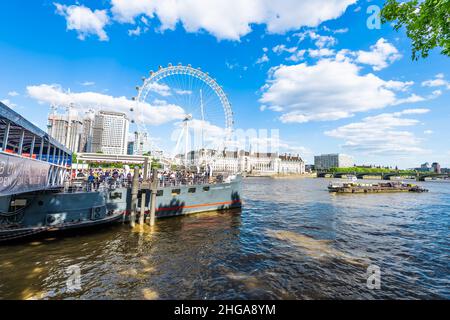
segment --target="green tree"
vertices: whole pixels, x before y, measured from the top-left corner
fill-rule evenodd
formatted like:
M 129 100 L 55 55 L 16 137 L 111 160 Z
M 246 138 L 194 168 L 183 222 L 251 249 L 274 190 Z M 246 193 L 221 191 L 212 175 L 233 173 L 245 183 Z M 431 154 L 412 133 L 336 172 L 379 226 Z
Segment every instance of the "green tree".
M 406 27 L 406 33 L 412 42 L 412 59 L 417 61 L 420 57 L 425 58 L 429 55 L 429 51 L 437 47 L 442 49 L 441 53 L 450 57 L 450 0 L 423 0 L 425 1 L 412 0 L 399 3 L 397 0 L 387 0 L 381 12 L 381 19 L 383 23 L 390 22 L 394 22 L 394 29 L 397 31 L 404 26 Z

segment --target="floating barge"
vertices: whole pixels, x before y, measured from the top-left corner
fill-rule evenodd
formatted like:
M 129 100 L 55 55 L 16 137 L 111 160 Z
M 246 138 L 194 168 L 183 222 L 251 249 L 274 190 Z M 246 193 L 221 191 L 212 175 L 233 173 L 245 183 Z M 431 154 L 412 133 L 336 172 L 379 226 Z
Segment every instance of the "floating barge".
M 402 192 L 415 192 L 417 193 L 428 192 L 428 190 L 419 186 L 418 185 L 400 182 L 391 182 L 381 183 L 367 184 L 352 182 L 340 184 L 334 184 L 330 183 L 328 187 L 329 192 L 336 193 L 379 193 Z

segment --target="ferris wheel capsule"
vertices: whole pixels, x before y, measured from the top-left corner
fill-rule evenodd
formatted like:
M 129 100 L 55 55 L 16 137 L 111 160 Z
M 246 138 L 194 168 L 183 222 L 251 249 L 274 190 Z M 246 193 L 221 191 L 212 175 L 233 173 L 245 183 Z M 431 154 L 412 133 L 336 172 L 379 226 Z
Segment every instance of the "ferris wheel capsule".
M 140 87 L 138 86 L 136 86 L 136 90 L 139 91 L 140 89 Z
M 136 97 L 132 97 L 131 99 L 132 101 L 136 101 Z
M 172 67 L 172 63 L 169 63 L 168 66 L 171 67 Z

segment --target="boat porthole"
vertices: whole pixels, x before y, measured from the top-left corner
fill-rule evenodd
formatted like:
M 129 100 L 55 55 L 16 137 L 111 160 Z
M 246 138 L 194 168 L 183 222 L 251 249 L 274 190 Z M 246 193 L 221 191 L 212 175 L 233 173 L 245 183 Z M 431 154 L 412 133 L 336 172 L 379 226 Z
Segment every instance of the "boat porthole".
M 54 216 L 48 216 L 47 221 L 48 223 L 52 223 L 56 221 L 54 220 L 56 220 Z
M 98 207 L 94 209 L 94 213 L 95 211 L 94 215 L 95 219 L 99 219 L 101 215 L 100 212 L 101 209 Z

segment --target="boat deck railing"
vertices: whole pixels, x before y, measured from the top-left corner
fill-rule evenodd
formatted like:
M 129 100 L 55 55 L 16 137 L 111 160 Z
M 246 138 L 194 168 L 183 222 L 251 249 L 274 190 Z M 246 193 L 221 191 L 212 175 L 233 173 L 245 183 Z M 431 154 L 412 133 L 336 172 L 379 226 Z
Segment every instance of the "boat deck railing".
M 132 188 L 132 179 L 118 179 L 110 178 L 101 182 L 97 181 L 91 182 L 84 180 L 78 179 L 67 181 L 64 186 L 64 191 L 68 193 L 83 192 L 101 191 L 122 188 Z M 203 185 L 210 185 L 231 182 L 233 177 L 225 177 L 221 175 L 210 177 L 206 176 L 196 177 L 167 177 L 163 176 L 158 178 L 158 188 Z M 147 180 L 140 179 L 139 184 L 139 190 L 146 186 L 149 187 L 151 183 L 151 179 Z

